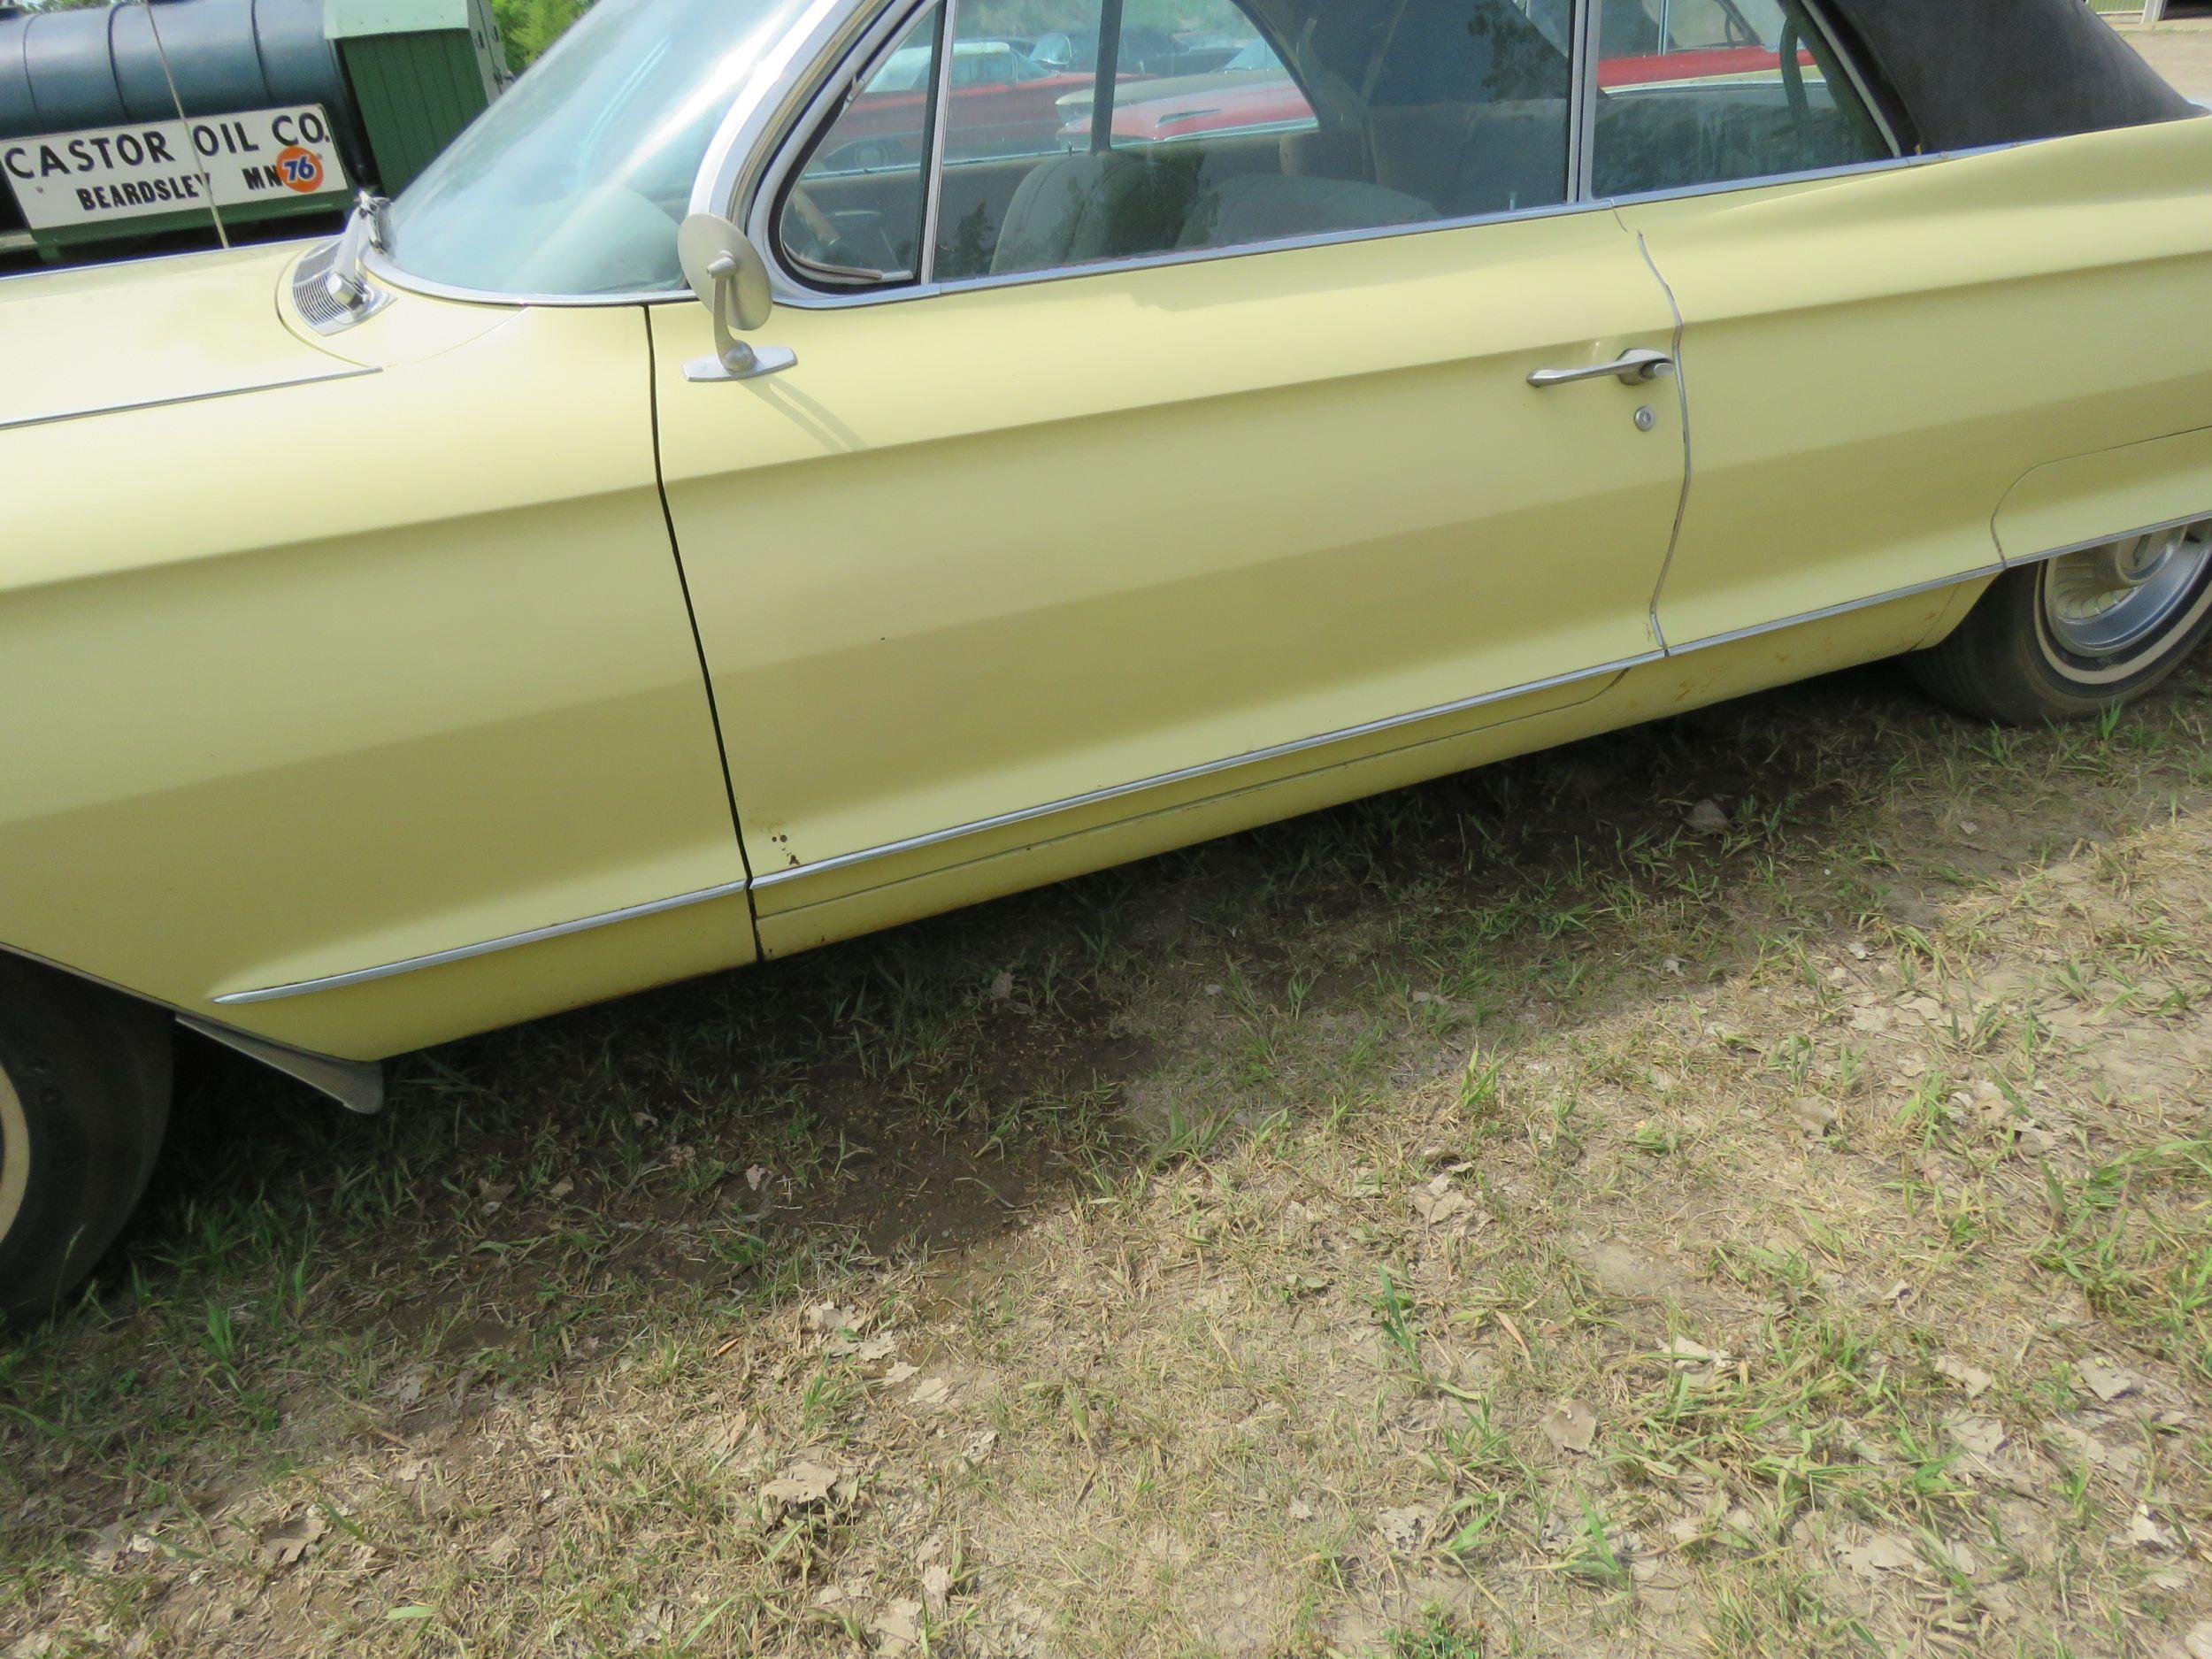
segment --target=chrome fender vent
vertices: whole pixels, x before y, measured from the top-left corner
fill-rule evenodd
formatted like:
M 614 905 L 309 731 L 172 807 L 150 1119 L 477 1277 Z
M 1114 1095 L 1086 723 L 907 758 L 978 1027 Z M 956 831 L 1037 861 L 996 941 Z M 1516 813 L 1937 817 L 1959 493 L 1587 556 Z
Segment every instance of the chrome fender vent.
M 334 334 L 362 322 L 392 303 L 392 294 L 363 278 L 334 280 L 343 242 L 334 239 L 311 250 L 296 267 L 292 280 L 292 299 L 305 321 L 320 334 Z

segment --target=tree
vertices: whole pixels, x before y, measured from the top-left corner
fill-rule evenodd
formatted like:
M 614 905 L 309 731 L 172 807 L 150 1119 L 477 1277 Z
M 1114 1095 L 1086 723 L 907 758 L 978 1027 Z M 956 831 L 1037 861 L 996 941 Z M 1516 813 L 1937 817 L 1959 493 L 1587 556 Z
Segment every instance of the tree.
M 533 62 L 564 33 L 585 10 L 588 0 L 493 0 L 493 8 L 505 47 L 508 65 L 518 73 Z

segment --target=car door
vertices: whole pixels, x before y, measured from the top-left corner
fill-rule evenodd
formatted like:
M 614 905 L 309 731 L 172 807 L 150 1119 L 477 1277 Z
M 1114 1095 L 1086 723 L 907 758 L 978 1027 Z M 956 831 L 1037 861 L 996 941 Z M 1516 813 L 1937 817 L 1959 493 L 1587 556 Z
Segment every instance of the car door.
M 795 367 L 736 383 L 687 375 L 713 349 L 703 308 L 652 312 L 664 483 L 722 723 L 766 948 L 788 950 L 855 929 L 862 911 L 822 909 L 860 891 L 1586 697 L 1655 649 L 1647 610 L 1679 503 L 1685 462 L 1677 399 L 1664 386 L 1620 379 L 1671 349 L 1675 315 L 1633 237 L 1607 211 L 1570 211 L 1570 65 L 1509 0 L 1391 0 L 1323 11 L 1335 42 L 1300 47 L 1310 73 L 1366 88 L 1366 102 L 1328 127 L 969 162 L 956 131 L 902 199 L 899 171 L 807 165 L 767 223 L 791 266 L 854 285 L 778 309 L 759 341 L 796 351 Z M 1422 124 L 1461 134 L 1425 180 L 1378 165 L 1385 138 Z M 941 901 L 868 909 L 870 926 Z M 850 154 L 833 124 L 811 153 Z M 1375 26 L 1420 13 L 1425 34 Z
M 1662 634 L 1677 649 L 1993 572 L 2002 557 L 1992 525 L 2009 491 L 2036 466 L 2203 425 L 2211 336 L 2189 306 L 2161 309 L 2159 327 L 2145 326 L 2142 291 L 2153 263 L 2178 290 L 2189 280 L 2177 256 L 2203 257 L 2200 165 L 2193 134 L 2113 133 L 1952 157 L 1901 157 L 1861 67 L 1849 63 L 1801 0 L 1672 0 L 1676 31 L 1653 57 L 1609 58 L 1601 65 L 1593 183 L 1647 245 L 1684 315 L 1683 384 L 1691 409 L 1693 484 L 1656 611 Z M 2004 551 L 2030 556 L 2147 525 L 2084 503 L 2082 511 Z M 1742 43 L 1747 26 L 1759 35 L 1755 64 Z

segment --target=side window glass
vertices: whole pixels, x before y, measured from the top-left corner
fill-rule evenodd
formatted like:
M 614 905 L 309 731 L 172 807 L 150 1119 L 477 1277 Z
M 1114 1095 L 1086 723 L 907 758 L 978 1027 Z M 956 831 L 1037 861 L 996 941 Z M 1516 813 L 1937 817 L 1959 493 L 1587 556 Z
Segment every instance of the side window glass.
M 931 8 L 916 22 L 820 135 L 786 196 L 777 219 L 779 245 L 797 274 L 817 286 L 835 289 L 910 281 L 918 275 L 926 208 L 927 155 L 933 122 L 941 8 Z
M 1035 0 L 1023 11 L 1025 39 L 996 35 L 988 24 L 1003 8 L 958 0 L 934 273 L 943 282 L 1458 219 L 1559 204 L 1568 194 L 1572 0 L 1342 0 L 1293 4 L 1183 0 L 1172 31 L 1125 24 L 1114 52 L 1102 52 L 1099 0 Z M 1042 72 L 1037 78 L 964 84 L 963 58 L 1014 58 Z
M 1593 189 L 1599 196 L 1628 195 L 1809 172 L 1889 157 L 1892 150 L 1829 43 L 1798 0 L 1601 0 Z

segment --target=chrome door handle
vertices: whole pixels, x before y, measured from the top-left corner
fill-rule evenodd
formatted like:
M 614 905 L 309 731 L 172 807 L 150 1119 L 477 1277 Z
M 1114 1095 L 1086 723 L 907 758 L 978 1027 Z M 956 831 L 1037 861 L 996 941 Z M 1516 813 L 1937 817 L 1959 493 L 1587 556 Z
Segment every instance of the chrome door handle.
M 1663 352 L 1640 348 L 1627 352 L 1613 362 L 1580 368 L 1540 370 L 1528 375 L 1529 384 L 1539 389 L 1613 377 L 1630 386 L 1640 386 L 1671 375 L 1677 371 L 1674 360 Z

